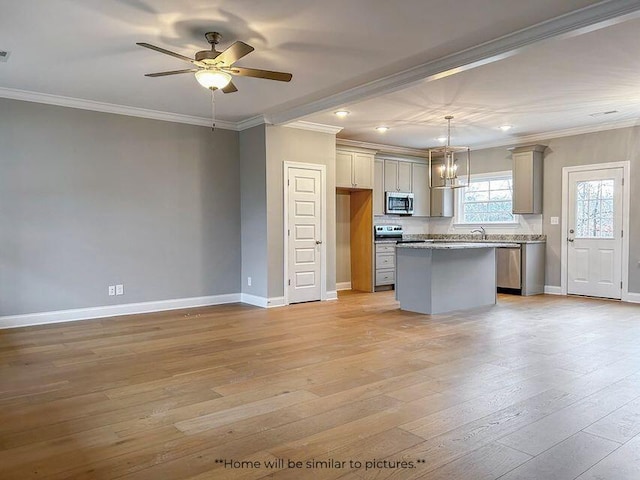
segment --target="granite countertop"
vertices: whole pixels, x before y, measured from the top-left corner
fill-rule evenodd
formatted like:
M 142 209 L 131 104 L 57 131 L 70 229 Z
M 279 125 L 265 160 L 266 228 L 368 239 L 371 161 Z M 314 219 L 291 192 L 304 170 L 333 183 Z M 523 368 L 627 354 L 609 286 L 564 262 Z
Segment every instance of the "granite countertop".
M 416 243 L 396 244 L 396 248 L 428 249 L 462 249 L 485 248 L 512 247 L 518 247 L 521 243 L 493 242 L 468 242 L 456 241 L 458 242 Z
M 481 239 L 479 234 L 408 234 L 403 237 L 404 240 L 409 240 L 428 239 L 437 242 L 459 242 L 474 243 L 478 242 L 483 243 L 502 243 L 502 242 L 523 244 L 526 243 L 546 243 L 546 235 L 534 234 L 488 234 L 486 239 Z
M 397 239 L 381 239 L 379 240 L 374 240 L 374 243 L 377 244 L 395 244 L 397 241 Z

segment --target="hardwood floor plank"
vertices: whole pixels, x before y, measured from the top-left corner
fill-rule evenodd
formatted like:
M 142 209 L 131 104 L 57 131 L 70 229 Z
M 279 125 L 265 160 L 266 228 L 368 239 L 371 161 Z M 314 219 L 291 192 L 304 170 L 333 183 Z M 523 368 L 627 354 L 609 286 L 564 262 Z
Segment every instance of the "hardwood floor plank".
M 621 443 L 625 443 L 634 437 L 640 434 L 640 398 L 635 400 L 623 406 L 584 429 L 584 431 L 607 439 Z
M 470 453 L 425 474 L 424 478 L 431 480 L 447 480 L 473 478 L 473 480 L 494 480 L 512 470 L 532 458 L 528 455 L 499 444 L 493 443 L 475 450 Z M 418 474 L 420 474 L 420 470 L 425 470 L 420 466 L 418 466 Z
M 578 477 L 576 480 L 637 480 L 640 476 L 640 436 L 636 436 Z
M 537 455 L 568 438 L 636 398 L 640 397 L 640 376 L 635 375 L 615 383 L 571 405 L 561 409 L 538 421 L 530 424 L 523 428 L 499 440 L 500 443 L 532 455 Z
M 551 480 L 572 480 L 618 448 L 619 444 L 580 431 L 575 435 L 567 439 L 518 467 L 502 477 L 501 480 L 536 480 L 540 479 Z
M 429 316 L 400 311 L 391 291 L 372 294 L 346 293 L 336 302 L 301 304 L 278 309 L 263 309 L 235 304 L 0 331 L 0 479 L 79 480 L 221 478 L 252 480 L 262 478 L 381 478 L 486 479 L 503 475 L 547 475 L 549 469 L 578 475 L 578 464 L 592 477 L 637 478 L 637 444 L 640 367 L 640 308 L 620 303 L 581 298 L 545 296 L 527 297 L 500 295 L 496 306 L 451 314 Z M 279 458 L 328 459 L 333 457 L 424 460 L 419 469 L 334 470 L 317 468 L 304 472 L 273 468 L 224 470 L 216 460 L 221 458 L 267 460 Z M 537 456 L 532 458 L 501 443 L 505 438 L 524 442 Z M 612 440 L 626 443 L 602 458 Z M 579 460 L 559 465 L 563 454 Z

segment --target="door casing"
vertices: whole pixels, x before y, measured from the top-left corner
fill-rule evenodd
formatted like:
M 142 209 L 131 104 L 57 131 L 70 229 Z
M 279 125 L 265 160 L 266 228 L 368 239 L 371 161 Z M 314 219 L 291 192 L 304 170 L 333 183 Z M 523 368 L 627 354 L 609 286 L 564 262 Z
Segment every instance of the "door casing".
M 289 187 L 288 182 L 289 172 L 289 168 L 299 168 L 316 170 L 320 172 L 321 186 L 321 236 L 322 242 L 320 246 L 321 256 L 320 274 L 321 294 L 321 301 L 327 300 L 326 279 L 326 264 L 327 260 L 326 249 L 327 238 L 326 233 L 326 166 L 321 164 L 293 162 L 284 161 L 283 164 L 283 187 L 284 209 L 283 213 L 284 217 L 283 222 L 284 228 L 283 232 L 284 264 L 284 277 L 283 281 L 284 295 L 284 305 L 289 305 L 289 287 L 288 283 L 289 273 L 289 238 L 288 234 L 289 226 Z
M 568 291 L 568 247 L 567 243 L 568 225 L 569 195 L 569 173 L 574 172 L 588 171 L 615 168 L 622 168 L 623 172 L 622 199 L 622 228 L 623 232 L 622 241 L 622 254 L 621 277 L 622 285 L 621 300 L 625 301 L 629 301 L 629 289 L 628 285 L 629 271 L 629 224 L 630 190 L 629 183 L 630 161 L 622 161 L 620 162 L 614 162 L 565 167 L 562 168 L 562 188 L 561 235 L 561 295 L 567 295 Z

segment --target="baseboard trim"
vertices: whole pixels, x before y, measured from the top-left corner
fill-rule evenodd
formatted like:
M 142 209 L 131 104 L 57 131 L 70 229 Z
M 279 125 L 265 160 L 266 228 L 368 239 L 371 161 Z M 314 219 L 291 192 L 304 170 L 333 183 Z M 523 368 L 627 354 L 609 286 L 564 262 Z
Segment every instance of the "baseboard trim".
M 240 294 L 228 294 L 186 298 L 115 305 L 73 309 L 6 316 L 0 317 L 0 329 L 16 328 L 21 327 L 94 319 L 133 314 L 149 313 L 161 311 L 216 305 L 230 303 L 236 303 L 241 301 Z
M 623 301 L 631 303 L 640 303 L 640 293 L 637 293 L 629 292 L 623 297 Z
M 326 300 L 329 301 L 337 300 L 338 298 L 337 291 L 327 291 L 326 294 Z
M 243 303 L 263 308 L 267 308 L 268 304 L 268 299 L 265 297 L 258 296 L 245 293 L 240 293 L 240 301 Z
M 544 292 L 545 294 L 554 295 L 563 295 L 561 286 L 555 286 L 545 285 L 544 288 Z
M 267 300 L 267 304 L 266 308 L 271 308 L 285 306 L 285 301 L 284 296 L 280 297 L 271 297 Z
M 350 290 L 351 288 L 351 282 L 340 282 L 336 283 L 336 290 L 339 291 L 346 290 Z

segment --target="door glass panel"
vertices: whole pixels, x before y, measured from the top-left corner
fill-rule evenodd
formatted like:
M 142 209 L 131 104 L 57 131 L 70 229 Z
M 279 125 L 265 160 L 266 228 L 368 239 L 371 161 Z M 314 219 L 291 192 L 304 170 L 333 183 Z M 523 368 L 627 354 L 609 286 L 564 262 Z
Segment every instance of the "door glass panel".
M 576 238 L 614 238 L 613 204 L 614 182 L 613 178 L 604 180 L 582 181 L 576 183 Z

